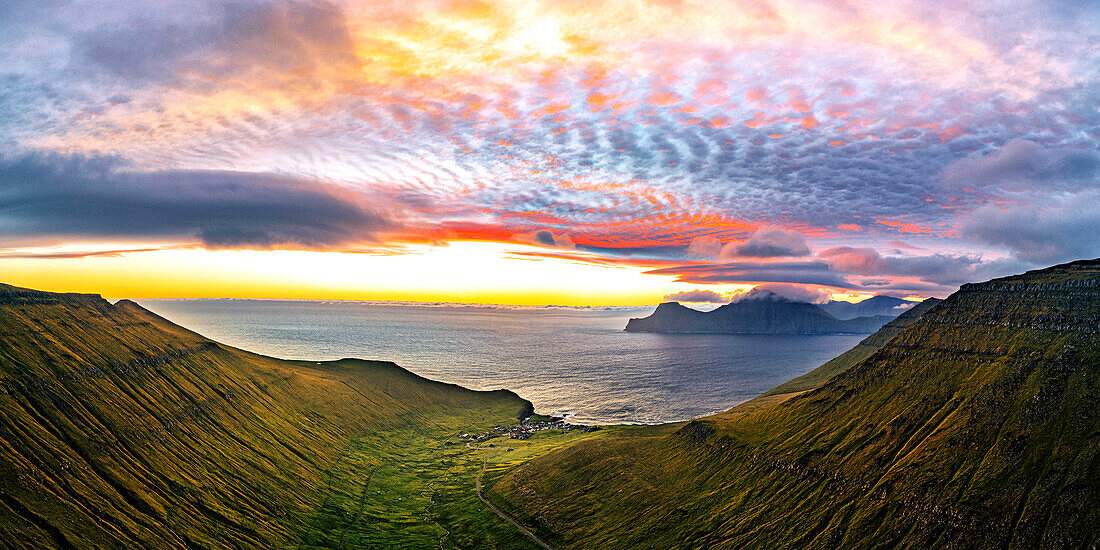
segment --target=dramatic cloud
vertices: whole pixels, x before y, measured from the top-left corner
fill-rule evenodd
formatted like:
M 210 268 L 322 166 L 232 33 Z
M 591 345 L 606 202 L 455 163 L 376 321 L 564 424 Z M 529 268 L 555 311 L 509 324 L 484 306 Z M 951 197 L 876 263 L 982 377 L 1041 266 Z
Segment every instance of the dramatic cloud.
M 575 245 L 568 235 L 562 234 L 556 235 L 550 231 L 546 230 L 537 230 L 532 237 L 532 242 L 543 246 L 570 249 L 575 248 Z
M 1007 275 L 1019 267 L 1019 263 L 1011 262 L 983 261 L 979 256 L 961 254 L 934 254 L 911 256 L 883 256 L 873 249 L 868 248 L 836 247 L 819 252 L 818 257 L 835 270 L 859 275 L 912 277 L 946 286 L 953 286 L 994 276 Z
M 977 205 L 960 216 L 959 233 L 965 239 L 1007 250 L 1017 259 L 1033 267 L 1100 255 L 1100 155 L 1094 143 L 1089 147 L 1065 148 L 1048 148 L 1031 141 L 1014 140 L 986 154 L 974 154 L 948 165 L 942 172 L 942 185 L 963 191 L 962 199 Z
M 698 284 L 787 282 L 819 285 L 840 288 L 852 288 L 852 284 L 847 281 L 842 274 L 833 270 L 825 262 L 760 262 L 745 261 L 715 264 L 691 265 L 660 268 L 647 272 L 651 274 L 675 276 L 677 281 Z
M 697 284 L 776 282 L 942 294 L 956 284 L 1008 268 L 1095 254 L 1095 193 L 1100 166 L 1100 11 L 1063 2 L 953 3 L 950 8 L 907 0 L 852 4 L 828 1 L 718 0 L 709 3 L 621 0 L 574 2 L 409 0 L 405 2 L 245 0 L 241 2 L 19 2 L 0 5 L 0 147 L 5 153 L 0 239 L 7 243 L 126 237 L 148 243 L 196 240 L 210 246 L 346 248 L 371 239 L 427 243 L 467 240 L 522 243 L 584 252 L 593 262 L 654 267 L 653 274 Z M 64 167 L 60 155 L 119 159 L 119 165 Z M 1036 225 L 1012 227 L 1011 213 Z
M 758 257 L 762 258 L 775 257 L 796 257 L 809 255 L 810 251 L 803 236 L 797 231 L 778 228 L 767 228 L 756 231 L 746 240 L 725 245 L 721 250 L 720 254 L 722 258 L 732 259 L 740 257 Z
M 962 234 L 966 237 L 1011 250 L 1021 259 L 1037 265 L 1057 263 L 1075 259 L 1100 257 L 1100 189 L 1075 194 L 1057 197 L 1042 204 L 1019 205 L 1006 207 L 987 205 L 970 214 L 962 228 Z
M 822 289 L 803 285 L 795 285 L 780 283 L 771 283 L 752 287 L 748 292 L 735 295 L 732 301 L 775 300 L 801 301 L 807 304 L 825 304 L 829 299 L 829 294 Z
M 708 290 L 692 290 L 688 291 L 684 291 L 671 294 L 665 296 L 663 301 L 670 302 L 711 303 L 723 303 L 728 300 L 720 294 L 716 292 Z
M 1100 154 L 1093 150 L 1078 150 L 1074 151 L 1045 149 L 1035 142 L 1013 139 L 1002 147 L 987 154 L 975 153 L 945 167 L 942 177 L 944 182 L 952 186 L 977 190 L 1005 192 L 1010 191 L 1023 192 L 1045 187 L 1066 188 L 1084 184 L 1096 184 L 1100 178 Z
M 156 80 L 169 80 L 175 85 L 201 86 L 200 81 L 247 77 L 257 84 L 256 78 L 270 77 L 288 84 L 287 75 L 294 75 L 296 83 L 305 83 L 330 66 L 351 65 L 354 55 L 354 43 L 344 20 L 344 12 L 338 7 L 323 0 L 269 4 L 257 2 L 218 4 L 215 10 L 196 19 L 108 21 L 74 38 L 70 70 L 91 75 L 109 75 L 141 83 Z
M 132 172 L 122 170 L 118 159 L 50 156 L 29 156 L 0 163 L 0 224 L 4 229 L 0 244 L 12 246 L 99 238 L 199 242 L 210 248 L 247 247 L 285 247 L 320 249 L 373 241 L 378 231 L 396 227 L 392 214 L 384 214 L 380 204 L 371 204 L 365 196 L 327 184 L 266 174 L 192 171 Z
M 722 243 L 713 237 L 701 236 L 692 239 L 689 244 L 687 251 L 688 255 L 709 258 L 717 257 L 721 254 L 723 247 Z

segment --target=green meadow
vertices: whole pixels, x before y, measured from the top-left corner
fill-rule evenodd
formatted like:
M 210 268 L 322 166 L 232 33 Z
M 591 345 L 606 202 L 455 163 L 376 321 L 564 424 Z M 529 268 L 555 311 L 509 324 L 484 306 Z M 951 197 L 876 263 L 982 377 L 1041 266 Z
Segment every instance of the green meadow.
M 555 449 L 584 441 L 598 439 L 617 432 L 615 428 L 590 432 L 550 430 L 536 433 L 524 441 L 499 435 L 475 443 L 461 437 L 462 433 L 479 433 L 473 427 L 485 426 L 485 419 L 474 412 L 468 415 L 450 415 L 357 439 L 326 473 L 331 476 L 319 508 L 295 543 L 286 547 L 298 549 L 341 548 L 537 548 L 536 544 L 482 503 L 476 493 L 477 478 L 485 460 L 484 485 L 492 484 L 513 467 Z

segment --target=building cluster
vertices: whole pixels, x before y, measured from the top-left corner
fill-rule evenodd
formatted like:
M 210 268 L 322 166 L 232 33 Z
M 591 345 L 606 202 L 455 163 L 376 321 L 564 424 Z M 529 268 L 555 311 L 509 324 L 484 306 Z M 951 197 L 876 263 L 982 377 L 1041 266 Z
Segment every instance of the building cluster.
M 550 430 L 567 431 L 577 430 L 584 432 L 589 432 L 599 430 L 599 426 L 591 426 L 570 424 L 561 419 L 554 418 L 548 421 L 524 421 L 519 424 L 511 426 L 495 426 L 491 431 L 480 434 L 471 434 L 465 433 L 460 436 L 470 441 L 482 441 L 496 437 L 505 436 L 511 439 L 525 440 L 529 438 L 535 432 Z

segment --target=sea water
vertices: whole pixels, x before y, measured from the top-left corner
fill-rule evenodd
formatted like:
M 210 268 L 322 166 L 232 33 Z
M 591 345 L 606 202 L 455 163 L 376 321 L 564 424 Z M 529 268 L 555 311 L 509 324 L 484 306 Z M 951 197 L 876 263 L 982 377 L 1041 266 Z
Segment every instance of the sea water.
M 855 345 L 863 335 L 728 335 L 623 333 L 628 318 L 648 315 L 654 308 L 612 309 L 478 307 L 455 305 L 401 305 L 349 302 L 241 300 L 141 300 L 143 306 L 175 322 L 215 340 L 261 354 L 288 359 L 327 360 L 350 357 L 392 361 L 424 377 L 481 390 L 507 388 L 532 401 L 538 413 L 569 416 L 570 422 L 599 424 L 669 422 L 689 419 L 729 408 L 816 367 Z

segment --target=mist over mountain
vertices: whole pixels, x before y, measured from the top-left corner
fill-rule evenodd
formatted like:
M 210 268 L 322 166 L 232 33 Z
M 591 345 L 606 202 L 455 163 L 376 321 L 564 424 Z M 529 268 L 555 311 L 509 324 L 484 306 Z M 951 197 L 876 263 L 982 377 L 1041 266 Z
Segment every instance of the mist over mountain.
M 853 319 L 859 317 L 881 315 L 895 317 L 921 302 L 884 295 L 878 295 L 856 303 L 834 300 L 821 305 L 822 309 L 839 319 Z

